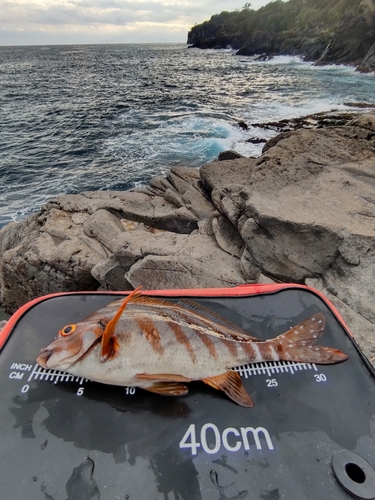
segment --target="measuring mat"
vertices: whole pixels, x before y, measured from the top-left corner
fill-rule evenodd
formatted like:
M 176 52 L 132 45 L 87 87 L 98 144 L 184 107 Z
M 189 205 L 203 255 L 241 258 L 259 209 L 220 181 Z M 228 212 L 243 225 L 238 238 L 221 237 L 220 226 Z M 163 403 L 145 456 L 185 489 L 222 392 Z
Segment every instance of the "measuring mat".
M 142 292 L 174 301 L 183 298 L 190 298 L 219 314 L 252 335 L 264 340 L 274 338 L 317 313 L 322 313 L 326 320 L 325 330 L 317 344 L 339 349 L 349 356 L 349 360 L 333 365 L 287 362 L 265 362 L 236 368 L 246 390 L 254 401 L 254 408 L 240 407 L 222 393 L 201 382 L 188 383 L 189 394 L 178 397 L 157 395 L 137 388 L 103 385 L 56 370 L 46 370 L 35 363 L 41 348 L 46 347 L 64 326 L 81 321 L 90 314 L 127 294 L 106 292 L 56 294 L 32 301 L 14 314 L 0 335 L 3 346 L 0 357 L 1 395 L 0 431 L 1 439 L 0 499 L 5 500 L 230 500 L 238 499 L 295 500 L 375 499 L 375 372 L 361 353 L 336 310 L 321 294 L 311 288 L 295 285 L 247 285 L 229 289 L 177 290 Z

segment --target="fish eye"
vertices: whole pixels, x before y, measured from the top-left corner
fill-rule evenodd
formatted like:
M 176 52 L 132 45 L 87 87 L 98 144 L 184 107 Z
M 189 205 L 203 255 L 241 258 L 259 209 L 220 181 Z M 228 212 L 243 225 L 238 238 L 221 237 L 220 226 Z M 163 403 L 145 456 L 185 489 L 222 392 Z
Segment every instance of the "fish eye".
M 74 324 L 69 324 L 71 325 L 66 325 L 60 332 L 61 335 L 64 336 L 68 336 L 72 334 L 75 330 L 76 329 L 76 325 Z

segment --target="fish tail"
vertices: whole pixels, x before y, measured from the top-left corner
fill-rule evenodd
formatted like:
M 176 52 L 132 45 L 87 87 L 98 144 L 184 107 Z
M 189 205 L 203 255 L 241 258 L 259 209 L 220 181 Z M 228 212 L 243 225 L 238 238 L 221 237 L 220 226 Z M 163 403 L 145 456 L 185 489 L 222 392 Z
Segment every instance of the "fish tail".
M 321 336 L 324 330 L 325 324 L 325 318 L 323 314 L 317 313 L 292 329 L 279 336 L 271 341 L 273 349 L 278 353 L 280 360 L 301 362 L 323 364 L 331 364 L 341 362 L 347 359 L 347 355 L 338 349 L 314 345 Z

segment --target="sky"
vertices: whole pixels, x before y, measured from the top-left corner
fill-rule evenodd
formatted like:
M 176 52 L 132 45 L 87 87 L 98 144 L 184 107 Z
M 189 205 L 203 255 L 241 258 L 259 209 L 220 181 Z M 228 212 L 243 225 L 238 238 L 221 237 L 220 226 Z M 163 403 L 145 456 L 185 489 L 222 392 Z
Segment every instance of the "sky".
M 207 20 L 213 15 L 225 10 L 232 11 L 243 7 L 247 0 L 94 0 L 0 0 L 0 45 L 32 45 L 98 43 L 186 43 L 188 30 L 195 24 Z M 251 0 L 251 7 L 255 10 L 272 0 Z

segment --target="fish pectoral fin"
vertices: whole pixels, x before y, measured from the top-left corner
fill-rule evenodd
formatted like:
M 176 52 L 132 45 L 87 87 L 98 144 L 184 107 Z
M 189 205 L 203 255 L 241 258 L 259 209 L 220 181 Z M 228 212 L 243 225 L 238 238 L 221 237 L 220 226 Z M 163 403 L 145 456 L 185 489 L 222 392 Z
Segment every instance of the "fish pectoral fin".
M 101 353 L 101 361 L 103 362 L 110 358 L 112 354 L 112 348 L 110 340 L 114 336 L 115 328 L 124 310 L 129 302 L 133 299 L 139 295 L 139 290 L 143 287 L 138 287 L 127 296 L 118 309 L 114 317 L 106 324 L 105 329 L 102 336 Z
M 156 382 L 148 387 L 144 387 L 142 388 L 150 392 L 162 395 L 180 396 L 184 395 L 188 393 L 188 389 L 186 385 L 174 382 L 170 382 L 160 381 Z
M 111 336 L 113 337 L 110 337 L 104 353 L 102 349 L 99 355 L 99 359 L 101 363 L 104 363 L 113 357 L 117 352 L 120 348 L 120 346 L 115 336 Z
M 243 385 L 240 377 L 238 373 L 230 370 L 222 374 L 214 377 L 210 377 L 202 379 L 203 382 L 212 387 L 218 390 L 222 391 L 230 398 L 238 404 L 245 407 L 252 407 L 254 404 L 251 398 L 245 389 Z
M 161 382 L 191 382 L 191 379 L 188 378 L 178 374 L 153 374 L 141 373 L 143 374 L 139 374 L 135 377 L 139 380 L 153 380 Z

